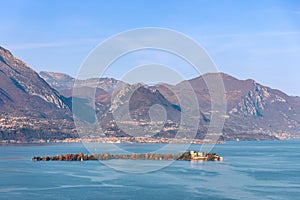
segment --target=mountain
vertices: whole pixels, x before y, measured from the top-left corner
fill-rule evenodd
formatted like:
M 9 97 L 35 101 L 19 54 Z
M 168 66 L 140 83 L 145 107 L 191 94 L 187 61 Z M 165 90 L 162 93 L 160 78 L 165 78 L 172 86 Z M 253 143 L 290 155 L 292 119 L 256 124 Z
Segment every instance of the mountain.
M 112 101 L 109 102 L 107 111 L 103 113 L 99 113 L 102 127 L 111 131 L 111 127 L 116 127 L 114 130 L 122 135 L 128 135 L 128 133 L 132 136 L 142 136 L 146 134 L 153 136 L 157 134 L 161 134 L 164 136 L 168 135 L 168 131 L 164 130 L 163 123 L 161 122 L 166 122 L 179 123 L 181 112 L 180 107 L 170 102 L 158 91 L 151 90 L 146 86 L 142 84 L 135 84 L 131 85 L 127 84 L 115 92 L 112 96 Z
M 239 80 L 233 77 L 223 73 L 219 73 L 215 74 L 206 74 L 188 81 L 194 90 L 198 99 L 200 109 L 208 120 L 210 117 L 210 96 L 209 91 L 205 83 L 205 79 L 215 80 L 219 77 L 223 78 L 224 86 L 226 91 L 227 109 L 226 121 L 224 126 L 223 137 L 226 139 L 233 139 L 237 138 L 242 139 L 258 139 L 277 136 L 278 137 L 289 135 L 297 136 L 300 132 L 300 101 L 299 97 L 295 97 L 289 96 L 282 92 L 281 91 L 264 86 L 250 79 L 246 80 Z M 176 103 L 174 94 L 163 85 L 157 86 L 157 88 L 164 96 L 172 102 Z M 173 91 L 180 91 L 185 92 L 182 89 L 183 82 L 173 86 L 167 85 Z
M 66 97 L 69 97 L 72 91 L 71 90 L 73 87 L 75 80 L 74 78 L 68 75 L 61 73 L 59 73 L 42 71 L 39 74 L 39 76 L 45 80 L 51 87 L 58 91 L 60 91 L 58 92 Z
M 106 136 L 129 136 L 127 133 L 131 135 L 142 136 L 134 133 L 138 131 L 140 135 L 147 132 L 147 135 L 158 137 L 174 137 L 179 126 L 181 115 L 181 108 L 176 104 L 172 103 L 162 95 L 159 91 L 141 83 L 131 85 L 115 79 L 107 78 L 94 79 L 80 80 L 76 80 L 76 94 L 69 94 L 67 95 L 73 98 L 81 98 L 85 99 L 85 104 L 80 106 L 84 107 L 91 104 L 90 97 L 94 90 L 96 91 L 95 96 L 95 107 L 99 123 L 102 127 Z M 63 74 L 47 72 L 47 75 L 42 71 L 41 76 L 46 78 L 51 86 L 64 85 L 64 81 L 56 77 L 63 77 L 67 76 Z M 60 93 L 65 94 L 65 90 L 73 91 L 73 88 L 66 85 L 63 87 L 57 88 Z M 68 80 L 72 80 L 73 84 L 75 82 L 73 78 L 68 78 Z M 164 127 L 160 126 L 164 121 L 166 122 Z M 124 115 L 128 110 L 130 115 Z M 151 121 L 156 120 L 157 123 Z M 118 121 L 123 122 L 118 124 Z M 125 131 L 129 129 L 131 131 Z
M 139 87 L 127 85 L 127 89 L 131 87 L 135 88 L 136 92 L 132 96 L 130 107 L 130 115 L 136 120 L 149 120 L 149 110 L 152 105 L 157 104 L 164 105 L 170 116 L 177 116 L 169 120 L 176 123 L 171 126 L 178 127 L 178 117 L 181 107 L 176 95 L 180 94 L 185 97 L 190 97 L 189 91 L 185 88 L 187 83 L 190 84 L 197 97 L 200 113 L 199 128 L 197 138 L 204 138 L 210 122 L 211 114 L 211 109 L 210 94 L 207 86 L 204 80 L 209 79 L 213 81 L 221 76 L 223 80 L 226 94 L 227 110 L 224 128 L 222 137 L 229 140 L 236 139 L 244 140 L 253 139 L 272 139 L 284 137 L 293 137 L 299 135 L 300 125 L 300 98 L 289 96 L 282 92 L 262 85 L 250 79 L 246 80 L 239 80 L 231 76 L 224 73 L 215 73 L 211 74 L 207 74 L 173 85 L 163 83 L 153 86 L 149 86 L 138 84 Z M 116 127 L 112 122 L 113 118 L 110 113 L 112 108 L 111 100 L 113 91 L 119 81 L 116 80 L 106 92 L 96 96 L 96 104 L 101 105 L 98 114 L 103 123 L 107 130 L 112 125 Z M 163 131 L 156 135 L 164 137 L 171 137 L 171 135 Z M 96 88 L 103 88 L 100 83 Z M 189 107 L 191 113 L 194 107 Z M 120 100 L 119 102 L 117 107 L 121 105 Z M 123 83 L 122 87 L 127 84 Z
M 289 96 L 281 91 L 264 86 L 250 79 L 246 80 L 239 80 L 229 75 L 222 73 L 207 74 L 172 85 L 162 83 L 154 86 L 150 86 L 139 83 L 135 84 L 130 84 L 111 78 L 93 78 L 85 80 L 78 80 L 65 74 L 50 72 L 42 72 L 38 74 L 23 62 L 15 57 L 7 50 L 0 46 L 0 140 L 11 140 L 29 142 L 40 140 L 50 140 L 77 137 L 76 130 L 73 121 L 72 100 L 76 100 L 84 114 L 93 107 L 94 102 L 98 121 L 103 130 L 104 136 L 134 136 L 167 137 L 177 137 L 176 133 L 180 130 L 185 134 L 179 137 L 188 137 L 194 127 L 189 124 L 200 125 L 195 138 L 204 139 L 210 124 L 212 113 L 216 113 L 211 108 L 211 100 L 210 95 L 215 93 L 209 90 L 206 84 L 206 80 L 214 81 L 219 78 L 223 80 L 227 103 L 227 110 L 224 116 L 225 122 L 221 138 L 227 140 L 233 140 L 237 139 L 244 140 L 260 140 L 284 138 L 299 137 L 300 127 L 300 98 Z M 194 92 L 198 100 L 193 103 L 191 96 Z M 76 93 L 73 93 L 74 82 L 76 85 Z M 179 101 L 178 97 L 184 100 L 184 105 Z M 190 85 L 193 90 L 187 89 L 186 85 Z M 93 99 L 91 95 L 95 95 L 95 103 Z M 84 117 L 80 119 L 84 121 L 88 119 Z M 188 118 L 184 123 L 180 120 Z M 199 106 L 199 111 L 195 108 Z
M 126 84 L 122 82 L 112 78 L 92 78 L 84 80 L 77 80 L 74 78 L 68 75 L 61 73 L 51 72 L 41 71 L 39 74 L 50 86 L 57 90 L 61 94 L 65 96 L 65 97 L 69 97 L 71 96 L 73 91 L 73 87 L 75 82 L 83 88 L 97 88 L 99 94 L 110 93 L 113 91 L 117 84 L 121 86 Z
M 52 89 L 44 79 L 40 78 L 40 76 L 26 64 L 12 55 L 10 51 L 0 47 L 0 103 L 1 107 L 0 116 L 0 140 L 14 140 L 29 141 L 32 139 L 48 139 L 56 137 L 72 137 L 74 127 L 72 121 L 72 115 L 69 108 L 65 102 L 65 98 L 60 95 L 56 90 Z

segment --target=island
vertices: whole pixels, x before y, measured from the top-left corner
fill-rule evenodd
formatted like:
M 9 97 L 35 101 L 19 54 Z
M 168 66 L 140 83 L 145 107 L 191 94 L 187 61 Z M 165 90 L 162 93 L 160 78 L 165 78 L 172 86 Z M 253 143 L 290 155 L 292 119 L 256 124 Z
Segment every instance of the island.
M 195 160 L 202 161 L 222 161 L 223 157 L 219 156 L 215 153 L 209 153 L 193 151 L 189 151 L 179 154 L 174 154 L 166 153 L 162 154 L 158 153 L 143 153 L 121 154 L 115 154 L 117 155 L 107 153 L 88 155 L 89 154 L 84 155 L 83 153 L 73 154 L 68 154 L 52 156 L 46 156 L 42 157 L 40 156 L 36 156 L 32 158 L 32 161 L 81 161 L 100 160 L 123 159 L 130 160 L 128 159 L 135 160 L 174 160 L 191 161 Z

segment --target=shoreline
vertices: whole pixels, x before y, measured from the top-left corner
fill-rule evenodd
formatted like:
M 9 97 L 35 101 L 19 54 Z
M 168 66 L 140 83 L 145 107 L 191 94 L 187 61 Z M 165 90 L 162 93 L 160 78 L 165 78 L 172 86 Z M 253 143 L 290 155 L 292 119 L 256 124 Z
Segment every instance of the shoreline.
M 61 143 L 97 143 L 114 144 L 127 143 L 125 144 L 137 143 L 141 143 L 160 144 L 168 144 L 172 143 L 177 144 L 209 144 L 214 143 L 218 144 L 222 144 L 225 142 L 218 140 L 217 142 L 213 142 L 209 140 L 191 139 L 166 138 L 159 138 L 137 137 L 134 138 L 130 137 L 110 137 L 104 138 L 105 137 L 101 138 L 68 138 L 61 140 L 57 139 L 51 140 L 44 140 L 44 139 L 29 141 L 4 140 L 0 141 L 0 144 L 40 144 Z
M 224 144 L 227 142 L 239 142 L 258 141 L 256 142 L 263 141 L 295 141 L 300 140 L 300 138 L 291 138 L 267 140 L 260 140 L 256 139 L 250 140 L 227 140 L 214 142 L 206 140 L 206 141 L 198 139 L 191 140 L 185 139 L 163 138 L 137 138 L 133 139 L 128 137 L 120 138 L 116 137 L 113 137 L 109 138 L 88 139 L 74 138 L 67 138 L 63 140 L 42 140 L 26 141 L 4 140 L 0 141 L 0 146 L 5 145 L 36 145 L 59 144 L 67 144 L 86 143 L 90 143 L 117 144 Z

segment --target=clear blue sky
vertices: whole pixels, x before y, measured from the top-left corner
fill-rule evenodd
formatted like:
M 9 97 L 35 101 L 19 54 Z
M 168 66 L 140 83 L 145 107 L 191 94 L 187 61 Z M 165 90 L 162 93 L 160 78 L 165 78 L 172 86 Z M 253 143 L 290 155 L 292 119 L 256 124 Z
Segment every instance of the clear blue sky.
M 91 50 L 106 38 L 125 30 L 144 27 L 161 27 L 173 29 L 186 34 L 193 38 L 205 48 L 216 64 L 219 70 L 241 79 L 253 78 L 258 82 L 273 88 L 277 88 L 291 95 L 300 95 L 300 1 L 276 0 L 269 1 L 265 0 L 241 1 L 201 0 L 195 1 L 157 0 L 146 1 L 141 0 L 79 1 L 29 1 L 24 0 L 16 1 L 1 1 L 0 34 L 0 45 L 7 48 L 37 71 L 44 70 L 62 72 L 75 76 L 81 64 Z M 107 74 L 117 78 L 126 70 L 129 61 L 135 64 L 148 59 L 169 59 L 167 55 L 157 56 L 157 52 L 153 53 L 149 52 L 148 58 L 144 53 L 142 60 L 137 61 L 128 59 L 120 63 L 122 71 L 117 66 Z M 197 76 L 193 71 L 178 65 L 174 67 L 187 77 Z

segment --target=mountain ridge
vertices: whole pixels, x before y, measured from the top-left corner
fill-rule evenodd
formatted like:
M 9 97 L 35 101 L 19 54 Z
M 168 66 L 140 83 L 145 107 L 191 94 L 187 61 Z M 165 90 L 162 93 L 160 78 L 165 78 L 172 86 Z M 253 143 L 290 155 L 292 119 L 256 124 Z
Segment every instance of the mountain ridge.
M 204 75 L 172 85 L 162 83 L 151 86 L 143 84 L 130 84 L 111 78 L 93 78 L 85 80 L 77 80 L 67 74 L 51 72 L 43 72 L 37 73 L 25 63 L 17 58 L 9 51 L 0 46 L 0 140 L 30 142 L 42 139 L 51 140 L 78 137 L 73 121 L 72 106 L 72 100 L 77 99 L 83 109 L 91 109 L 94 102 L 96 115 L 105 137 L 118 136 L 131 136 L 120 127 L 124 124 L 128 127 L 140 126 L 153 137 L 175 137 L 180 127 L 180 122 L 182 111 L 178 96 L 189 97 L 192 91 L 185 89 L 185 84 L 191 85 L 199 106 L 199 111 L 191 106 L 187 97 L 187 110 L 183 112 L 190 112 L 191 119 L 197 117 L 199 125 L 195 138 L 204 139 L 208 129 L 212 114 L 210 92 L 205 82 L 207 78 L 213 80 L 221 77 L 223 80 L 227 103 L 227 111 L 224 117 L 225 121 L 221 138 L 227 140 L 257 140 L 299 137 L 300 129 L 300 98 L 287 95 L 279 90 L 264 86 L 251 79 L 241 80 L 224 73 L 213 73 Z M 119 113 L 123 121 L 118 124 L 115 119 L 114 112 Z M 74 82 L 78 85 L 77 94 L 73 93 Z M 88 95 L 92 94 L 95 90 L 95 103 Z M 126 118 L 122 118 L 127 108 L 129 108 L 129 114 Z M 120 99 L 115 102 L 114 98 L 119 95 Z M 160 109 L 164 109 L 166 120 L 163 114 Z M 152 122 L 153 118 L 161 121 Z M 189 129 L 185 127 L 187 133 Z
M 300 98 L 298 97 L 290 96 L 279 90 L 264 86 L 252 79 L 240 80 L 225 73 L 209 73 L 186 81 L 193 87 L 199 102 L 200 112 L 202 119 L 200 123 L 202 130 L 200 135 L 206 132 L 211 115 L 210 110 L 210 95 L 204 80 L 205 76 L 221 76 L 223 80 L 226 92 L 227 104 L 227 117 L 224 128 L 224 138 L 233 139 L 233 133 L 236 133 L 241 140 L 243 138 L 242 134 L 245 134 L 246 139 L 251 139 L 251 132 L 256 134 L 267 135 L 282 137 L 286 135 L 297 135 L 299 132 L 299 120 L 296 119 L 300 116 L 296 113 L 300 112 Z M 145 86 L 151 90 L 158 90 L 168 101 L 177 106 L 180 103 L 176 99 L 173 91 L 180 91 L 184 81 L 174 85 L 166 84 L 164 83 L 153 86 Z M 279 108 L 283 110 L 277 112 L 275 108 Z M 246 118 L 248 121 L 244 122 Z

